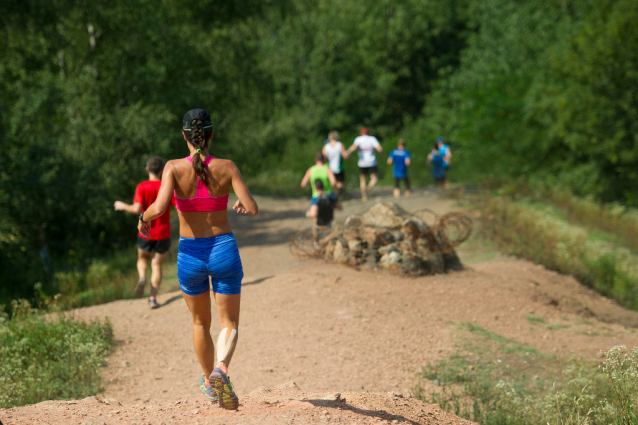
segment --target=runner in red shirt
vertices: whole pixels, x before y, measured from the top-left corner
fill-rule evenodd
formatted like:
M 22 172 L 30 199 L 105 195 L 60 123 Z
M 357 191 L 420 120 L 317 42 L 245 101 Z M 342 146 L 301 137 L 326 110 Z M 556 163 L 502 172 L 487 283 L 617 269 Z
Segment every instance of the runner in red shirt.
M 136 298 L 143 296 L 146 283 L 146 275 L 149 261 L 151 261 L 151 290 L 148 302 L 152 309 L 159 307 L 156 296 L 162 280 L 162 265 L 171 244 L 170 207 L 162 215 L 151 222 L 150 239 L 143 236 L 138 232 L 137 240 L 138 254 L 137 267 L 139 275 L 139 280 L 134 291 Z M 150 205 L 154 203 L 161 185 L 160 177 L 164 166 L 163 162 L 158 156 L 152 156 L 147 162 L 146 170 L 149 174 L 149 180 L 141 183 L 137 186 L 134 197 L 133 204 L 129 204 L 119 201 L 114 202 L 115 211 L 125 211 L 137 215 L 146 210 Z M 176 205 L 173 197 L 169 205 Z

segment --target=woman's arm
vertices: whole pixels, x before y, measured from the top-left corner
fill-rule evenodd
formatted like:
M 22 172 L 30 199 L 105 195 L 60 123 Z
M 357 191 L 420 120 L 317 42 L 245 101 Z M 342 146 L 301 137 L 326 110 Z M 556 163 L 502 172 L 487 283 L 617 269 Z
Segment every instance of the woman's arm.
M 231 185 L 238 198 L 233 208 L 239 214 L 245 214 L 256 215 L 258 212 L 258 206 L 248 189 L 239 170 L 231 160 Z

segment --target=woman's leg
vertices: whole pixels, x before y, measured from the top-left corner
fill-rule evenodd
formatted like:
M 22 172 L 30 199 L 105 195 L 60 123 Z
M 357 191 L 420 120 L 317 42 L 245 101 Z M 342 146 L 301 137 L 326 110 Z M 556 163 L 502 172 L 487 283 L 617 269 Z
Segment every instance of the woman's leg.
M 220 367 L 226 373 L 235 348 L 237 340 L 239 319 L 241 294 L 230 295 L 218 293 L 214 293 L 214 296 L 223 337 L 218 340 L 218 351 L 226 351 L 224 358 L 217 358 L 217 367 Z
M 193 342 L 195 351 L 203 371 L 206 381 L 215 367 L 215 355 L 213 341 L 210 333 L 211 319 L 211 307 L 210 290 L 204 293 L 193 296 L 183 293 L 184 298 L 193 318 Z M 205 383 L 208 387 L 208 382 Z

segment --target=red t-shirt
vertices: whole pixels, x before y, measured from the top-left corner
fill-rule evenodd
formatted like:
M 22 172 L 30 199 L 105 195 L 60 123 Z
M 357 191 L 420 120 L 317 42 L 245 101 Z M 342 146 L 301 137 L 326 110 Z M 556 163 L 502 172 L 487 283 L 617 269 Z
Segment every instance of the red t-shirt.
M 139 184 L 136 189 L 133 203 L 141 203 L 143 212 L 156 200 L 161 185 L 161 181 L 148 180 Z M 170 207 L 167 208 L 163 215 L 151 221 L 150 236 L 150 240 L 159 240 L 166 239 L 171 237 L 170 218 Z M 171 195 L 170 205 L 175 205 L 175 200 L 173 195 Z M 139 236 L 145 238 L 138 232 Z

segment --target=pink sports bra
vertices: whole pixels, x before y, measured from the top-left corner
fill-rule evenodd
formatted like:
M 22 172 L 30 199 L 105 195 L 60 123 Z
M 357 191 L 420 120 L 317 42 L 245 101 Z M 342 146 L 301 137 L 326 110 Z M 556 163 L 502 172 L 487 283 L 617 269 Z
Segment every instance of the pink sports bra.
M 175 194 L 176 208 L 178 211 L 187 212 L 221 211 L 227 209 L 228 199 L 228 195 L 221 197 L 211 197 L 203 181 L 197 178 L 197 184 L 196 195 L 194 198 L 186 199 L 179 199 Z M 214 158 L 213 156 L 209 156 L 203 163 L 206 168 Z M 192 163 L 192 156 L 185 157 Z

